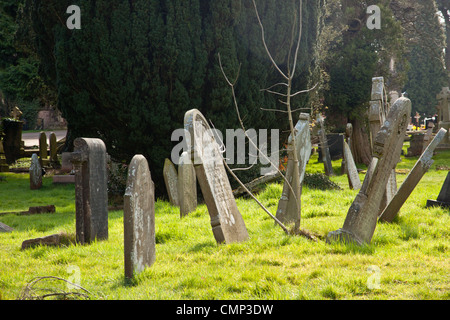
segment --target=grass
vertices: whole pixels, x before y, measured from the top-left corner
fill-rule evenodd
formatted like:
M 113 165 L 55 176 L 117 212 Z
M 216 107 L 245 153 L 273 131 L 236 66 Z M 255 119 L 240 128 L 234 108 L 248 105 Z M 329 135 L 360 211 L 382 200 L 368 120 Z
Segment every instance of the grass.
M 236 199 L 250 235 L 249 241 L 225 245 L 217 245 L 212 234 L 207 208 L 203 203 L 186 218 L 179 219 L 179 209 L 160 199 L 156 204 L 156 262 L 130 282 L 124 279 L 123 234 L 123 211 L 109 212 L 109 239 L 84 246 L 70 245 L 58 248 L 41 247 L 21 251 L 21 244 L 24 240 L 61 232 L 74 233 L 75 227 L 74 186 L 52 186 L 50 178 L 44 178 L 44 188 L 31 192 L 27 174 L 2 174 L 8 182 L 0 182 L 0 211 L 21 211 L 33 206 L 55 204 L 57 213 L 34 216 L 0 215 L 0 221 L 14 228 L 15 232 L 0 234 L 0 295 L 2 299 L 17 299 L 25 285 L 35 277 L 48 276 L 72 279 L 74 267 L 79 273 L 80 285 L 90 291 L 93 299 L 264 299 L 446 299 L 450 299 L 449 258 L 450 211 L 439 208 L 425 209 L 426 200 L 436 198 L 449 171 L 435 170 L 438 166 L 449 165 L 450 151 L 435 156 L 436 162 L 417 187 L 392 224 L 378 223 L 372 243 L 361 247 L 348 244 L 327 244 L 322 240 L 316 243 L 299 236 L 287 236 L 252 200 Z M 338 175 L 330 178 L 344 189 L 323 191 L 303 188 L 301 227 L 324 236 L 329 232 L 342 227 L 347 211 L 357 192 L 349 189 L 346 176 Z M 274 213 L 282 188 L 282 184 L 270 184 L 258 197 Z M 307 167 L 308 172 L 323 172 L 323 166 L 314 155 Z M 418 158 L 403 158 L 398 168 L 410 170 Z M 333 161 L 335 172 L 339 171 L 341 161 Z M 406 178 L 406 174 L 398 174 L 398 185 Z

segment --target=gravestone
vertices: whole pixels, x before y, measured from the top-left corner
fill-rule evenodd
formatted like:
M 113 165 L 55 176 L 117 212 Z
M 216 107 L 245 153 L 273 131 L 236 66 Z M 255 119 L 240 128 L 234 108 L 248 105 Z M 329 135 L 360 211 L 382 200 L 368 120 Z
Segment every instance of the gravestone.
M 227 175 L 220 150 L 208 123 L 202 114 L 196 109 L 188 111 L 185 115 L 184 121 L 185 129 L 188 131 L 191 138 L 188 145 L 191 159 L 193 162 L 199 184 L 208 209 L 211 221 L 212 230 L 217 243 L 224 243 L 239 242 L 247 240 L 249 236 L 243 219 L 238 209 Z
M 437 200 L 428 200 L 427 203 L 427 207 L 439 206 L 445 208 L 450 208 L 450 172 L 449 172 L 445 181 L 438 197 Z
M 71 160 L 75 173 L 76 231 L 77 242 L 81 244 L 89 243 L 95 240 L 104 240 L 108 238 L 108 204 L 107 181 L 107 164 L 106 147 L 102 140 L 89 138 L 77 138 L 74 142 L 74 151 L 71 155 Z
M 59 164 L 57 153 L 57 138 L 55 133 L 53 132 L 51 132 L 49 137 L 50 151 L 50 162 L 52 166 L 55 166 Z
M 328 141 L 326 137 L 323 117 L 320 115 L 318 115 L 317 121 L 320 126 L 319 135 L 319 140 L 322 158 L 324 165 L 325 174 L 328 176 L 333 176 L 334 174 L 331 161 L 331 158 L 328 145 Z
M 429 121 L 427 125 L 427 130 L 424 137 L 424 140 L 422 153 L 423 153 L 431 142 L 433 138 L 433 134 L 434 128 L 435 126 L 433 122 Z
M 298 199 L 298 207 L 296 200 L 296 194 L 301 196 L 301 188 L 305 173 L 306 166 L 311 154 L 311 141 L 309 125 L 310 116 L 307 114 L 302 113 L 295 127 L 295 143 L 297 155 L 298 167 L 298 171 L 294 170 L 295 161 L 293 155 L 293 149 L 294 139 L 290 135 L 288 141 L 288 160 L 285 178 L 282 194 L 278 204 L 276 215 L 276 218 L 283 223 L 294 223 L 297 230 L 300 226 L 301 214 L 301 199 Z M 296 171 L 298 173 L 298 177 L 293 176 Z M 296 190 L 297 186 L 300 186 L 300 190 Z
M 444 87 L 441 92 L 437 95 L 437 99 L 439 103 L 438 108 L 437 106 L 438 112 L 439 129 L 443 128 L 447 130 L 447 135 L 438 147 L 437 150 L 446 150 L 450 149 L 450 132 L 449 134 L 450 128 L 450 91 L 449 87 Z
M 124 196 L 124 247 L 125 277 L 131 279 L 135 275 L 143 271 L 146 267 L 150 267 L 155 261 L 155 190 L 147 160 L 143 155 L 137 155 L 133 157 L 128 170 L 127 186 Z
M 14 229 L 8 226 L 7 225 L 0 222 L 0 233 L 8 233 L 13 231 Z
M 414 157 L 419 156 L 421 155 L 424 148 L 425 138 L 425 134 L 421 132 L 415 132 L 411 134 L 410 146 L 407 151 L 406 157 Z
M 0 137 L 0 172 L 9 172 L 9 166 L 7 162 L 6 157 L 3 146 L 3 142 L 1 136 Z
M 344 151 L 343 164 L 344 170 L 347 175 L 348 180 L 350 189 L 358 190 L 362 187 L 359 175 L 351 150 L 351 138 L 353 131 L 352 123 L 348 123 L 346 127 L 344 146 Z
M 197 206 L 197 187 L 195 169 L 188 152 L 183 152 L 180 158 L 178 168 L 178 196 L 180 208 L 180 217 L 183 217 L 196 210 Z
M 41 162 L 41 166 L 45 166 L 44 165 L 47 160 L 48 156 L 48 150 L 47 137 L 45 132 L 41 132 L 39 136 L 39 157 Z
M 374 233 L 378 218 L 380 205 L 384 196 L 388 180 L 399 159 L 399 155 L 403 145 L 403 140 L 409 120 L 411 109 L 411 100 L 402 97 L 397 100 L 391 108 L 384 124 L 374 139 L 374 143 L 373 158 L 367 173 L 362 187 L 348 211 L 343 227 L 336 231 L 330 232 L 327 237 L 327 242 L 339 241 L 348 242 L 353 242 L 359 245 L 370 242 Z
M 178 189 L 178 176 L 177 171 L 174 165 L 170 160 L 166 158 L 164 164 L 163 171 L 163 175 L 167 192 L 168 194 L 170 203 L 174 206 L 179 206 Z
M 380 216 L 380 220 L 387 222 L 392 222 L 395 217 L 404 203 L 408 198 L 413 191 L 424 175 L 429 169 L 434 162 L 432 158 L 434 151 L 436 148 L 444 138 L 447 132 L 445 129 L 441 129 L 433 140 L 426 149 L 409 174 L 390 203 L 388 205 Z
M 42 168 L 39 160 L 37 154 L 33 153 L 29 170 L 30 180 L 30 189 L 32 190 L 36 190 L 41 188 L 42 186 Z

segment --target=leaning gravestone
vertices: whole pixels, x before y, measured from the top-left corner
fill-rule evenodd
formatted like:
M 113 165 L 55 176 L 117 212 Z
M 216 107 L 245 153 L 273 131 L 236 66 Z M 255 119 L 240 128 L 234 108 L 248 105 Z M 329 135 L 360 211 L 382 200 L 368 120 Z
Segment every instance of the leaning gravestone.
M 196 210 L 197 206 L 197 186 L 196 179 L 195 170 L 188 152 L 183 152 L 180 158 L 178 168 L 178 196 L 180 208 L 180 217 L 183 217 Z
M 351 138 L 353 131 L 352 123 L 348 123 L 346 129 L 346 141 L 344 141 L 344 159 L 343 159 L 345 171 L 347 175 L 350 189 L 359 190 L 361 187 L 361 182 L 359 178 L 358 170 L 357 170 L 351 150 Z
M 177 171 L 174 165 L 169 159 L 165 159 L 163 170 L 163 175 L 167 192 L 168 194 L 170 203 L 174 206 L 179 206 L 178 189 L 178 176 Z
M 128 171 L 127 185 L 124 197 L 124 247 L 125 277 L 131 279 L 135 275 L 143 271 L 146 267 L 150 267 L 155 261 L 155 190 L 147 160 L 141 155 L 135 155 L 131 162 Z
M 189 148 L 190 157 L 193 162 L 199 184 L 208 209 L 211 220 L 212 230 L 217 243 L 224 243 L 239 242 L 247 240 L 249 236 L 243 219 L 239 211 L 228 179 L 220 150 L 208 123 L 200 111 L 194 109 L 187 112 L 184 119 L 185 128 L 190 135 Z
M 75 173 L 76 218 L 76 232 L 77 242 L 83 244 L 92 242 L 96 239 L 103 240 L 108 238 L 108 205 L 107 182 L 107 166 L 106 147 L 102 140 L 98 139 L 84 138 L 79 138 L 74 141 L 74 151 L 71 155 L 70 160 L 73 165 Z
M 285 179 L 282 194 L 278 204 L 276 215 L 276 218 L 283 223 L 294 223 L 296 229 L 300 226 L 301 212 L 300 199 L 296 199 L 295 194 L 301 194 L 301 188 L 305 173 L 307 163 L 309 160 L 311 153 L 311 142 L 309 124 L 310 115 L 302 113 L 294 129 L 295 131 L 295 143 L 297 155 L 298 167 L 298 171 L 294 171 L 294 167 L 295 163 L 293 155 L 293 149 L 294 139 L 290 135 L 288 141 L 288 160 Z M 298 177 L 294 177 L 294 172 L 298 172 Z M 300 190 L 296 190 L 297 186 L 300 186 Z
M 406 98 L 400 98 L 395 102 L 390 111 L 384 124 L 374 139 L 374 143 L 373 158 L 360 191 L 349 209 L 344 225 L 341 229 L 329 233 L 327 237 L 327 242 L 340 241 L 357 243 L 359 245 L 370 242 L 374 233 L 377 222 L 379 212 L 380 204 L 386 189 L 387 182 L 392 171 L 398 161 L 398 157 L 403 145 L 404 137 L 409 120 L 411 109 L 411 101 Z
M 31 160 L 31 164 L 29 169 L 30 181 L 30 189 L 32 190 L 36 190 L 41 188 L 42 186 L 42 168 L 39 160 L 37 154 L 33 154 Z
M 449 208 L 450 210 L 450 172 L 449 172 L 438 197 L 437 200 L 428 200 L 427 203 L 427 207 L 439 206 L 445 208 Z
M 7 225 L 0 222 L 0 233 L 8 233 L 13 231 L 14 229 L 8 226 Z
M 434 162 L 432 159 L 433 153 L 436 148 L 441 142 L 444 138 L 447 132 L 445 129 L 441 129 L 433 140 L 426 149 L 413 168 L 390 203 L 388 205 L 380 216 L 380 220 L 387 222 L 392 222 L 395 217 L 402 206 L 424 175 L 429 169 Z

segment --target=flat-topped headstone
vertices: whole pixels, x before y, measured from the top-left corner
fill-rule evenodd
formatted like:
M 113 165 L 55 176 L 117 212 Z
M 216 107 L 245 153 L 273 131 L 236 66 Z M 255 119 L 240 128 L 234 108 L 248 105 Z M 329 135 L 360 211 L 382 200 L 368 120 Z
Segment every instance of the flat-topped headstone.
M 178 196 L 180 208 L 180 217 L 183 217 L 196 210 L 197 206 L 197 187 L 195 169 L 188 152 L 183 152 L 180 157 L 178 168 Z
M 31 160 L 30 169 L 29 167 L 30 181 L 30 189 L 32 190 L 36 190 L 41 188 L 42 186 L 42 168 L 38 157 L 37 154 L 33 154 Z
M 146 158 L 140 154 L 133 157 L 128 170 L 127 186 L 124 196 L 124 247 L 125 277 L 131 279 L 137 274 L 143 271 L 146 267 L 150 267 L 155 261 L 155 192 L 154 185 Z
M 450 208 L 450 172 L 449 172 L 440 192 L 438 197 L 437 200 L 428 200 L 427 203 L 427 207 L 439 206 L 445 208 Z
M 293 146 L 294 140 L 290 135 L 288 141 L 288 160 L 285 179 L 282 194 L 278 204 L 276 215 L 276 218 L 283 223 L 294 223 L 296 228 L 300 227 L 301 213 L 301 199 L 296 199 L 296 194 L 301 195 L 301 186 L 304 178 L 306 166 L 311 154 L 311 142 L 309 124 L 310 116 L 307 114 L 302 113 L 295 127 L 295 142 L 298 164 L 298 171 L 294 170 Z M 296 186 L 300 186 L 300 190 L 295 190 Z M 294 176 L 295 172 L 298 172 L 298 177 Z
M 399 155 L 403 145 L 404 137 L 409 120 L 409 116 L 411 111 L 411 101 L 406 98 L 399 98 L 394 104 L 390 110 L 384 124 L 376 136 L 374 144 L 373 158 L 360 191 L 349 209 L 344 225 L 341 229 L 329 233 L 327 237 L 327 242 L 340 241 L 356 243 L 360 245 L 364 243 L 370 243 L 375 230 L 379 213 L 380 204 L 385 193 L 387 183 L 392 171 L 395 167 L 399 159 Z
M 193 162 L 199 184 L 208 209 L 211 220 L 212 230 L 217 243 L 224 243 L 239 242 L 247 240 L 249 236 L 243 219 L 238 209 L 226 172 L 220 150 L 208 123 L 202 114 L 196 109 L 188 111 L 185 115 L 184 122 L 185 128 L 190 135 L 189 148 L 190 155 Z
M 168 194 L 170 203 L 174 206 L 179 206 L 178 189 L 178 174 L 176 169 L 174 165 L 170 160 L 166 158 L 164 164 L 163 171 L 163 175 L 167 192 Z
M 74 167 L 75 175 L 76 232 L 77 242 L 82 244 L 91 242 L 95 240 L 104 240 L 108 238 L 108 205 L 107 182 L 107 162 L 106 147 L 102 140 L 89 138 L 77 138 L 74 142 L 74 151 L 71 155 L 71 161 Z
M 429 169 L 434 162 L 432 158 L 434 151 L 443 139 L 447 132 L 445 129 L 441 129 L 433 140 L 428 146 L 404 181 L 396 194 L 380 216 L 380 221 L 392 222 L 405 202 L 413 191 L 424 175 Z
M 50 152 L 50 162 L 54 167 L 54 165 L 58 165 L 57 147 L 57 138 L 55 133 L 53 132 L 51 132 L 49 136 Z

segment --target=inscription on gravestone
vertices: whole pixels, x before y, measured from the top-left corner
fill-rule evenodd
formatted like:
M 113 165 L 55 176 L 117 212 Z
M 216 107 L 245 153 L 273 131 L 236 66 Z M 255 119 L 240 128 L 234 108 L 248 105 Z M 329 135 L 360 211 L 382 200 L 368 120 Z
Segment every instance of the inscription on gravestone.
M 124 196 L 124 247 L 125 277 L 130 278 L 143 271 L 146 267 L 150 267 L 155 261 L 155 190 L 147 160 L 141 155 L 137 155 L 133 157 L 128 170 L 127 186 Z
M 399 98 L 394 104 L 391 109 L 384 124 L 374 139 L 374 145 L 373 158 L 362 187 L 360 191 L 349 209 L 344 225 L 341 229 L 329 233 L 327 237 L 327 242 L 339 241 L 350 242 L 354 242 L 360 245 L 364 243 L 370 243 L 375 230 L 379 212 L 380 204 L 385 193 L 387 182 L 398 161 L 398 156 L 403 145 L 404 137 L 409 120 L 409 116 L 411 111 L 411 101 L 406 98 Z
M 213 233 L 217 243 L 227 243 L 244 241 L 248 239 L 248 233 L 243 219 L 238 209 L 226 172 L 218 145 L 205 118 L 196 108 L 187 112 L 184 120 L 185 128 L 190 134 L 192 138 L 190 142 L 189 149 L 190 155 L 193 162 L 199 184 L 209 212 Z

